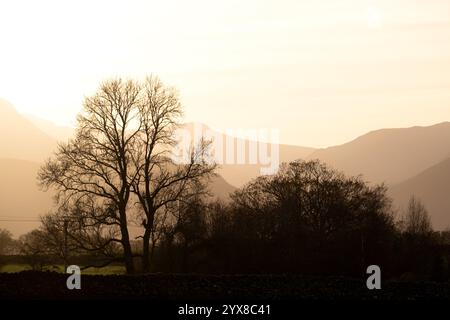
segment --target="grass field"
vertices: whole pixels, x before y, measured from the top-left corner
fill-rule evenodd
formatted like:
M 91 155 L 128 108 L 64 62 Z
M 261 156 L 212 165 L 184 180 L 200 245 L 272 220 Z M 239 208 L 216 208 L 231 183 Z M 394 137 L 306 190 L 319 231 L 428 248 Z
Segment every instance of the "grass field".
M 82 271 L 83 274 L 92 275 L 117 275 L 124 274 L 125 270 L 124 266 L 118 265 L 111 265 L 106 267 L 98 268 L 89 268 Z M 0 267 L 0 273 L 15 273 L 32 270 L 30 266 L 25 264 L 7 264 Z M 64 273 L 64 265 L 58 265 L 50 268 L 48 270 L 53 272 Z

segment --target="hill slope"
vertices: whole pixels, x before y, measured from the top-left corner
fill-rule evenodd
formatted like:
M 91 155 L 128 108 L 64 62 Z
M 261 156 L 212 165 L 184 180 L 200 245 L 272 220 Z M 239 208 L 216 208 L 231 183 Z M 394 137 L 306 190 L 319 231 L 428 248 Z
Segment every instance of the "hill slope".
M 376 183 L 385 182 L 392 184 L 399 183 L 442 161 L 450 156 L 450 122 L 445 122 L 433 126 L 425 127 L 416 127 L 401 129 L 385 129 L 371 132 L 343 145 L 318 150 L 307 158 L 312 159 L 319 159 L 334 167 L 351 175 L 358 175 L 363 174 L 365 180 Z
M 38 217 L 48 212 L 52 206 L 52 192 L 44 192 L 40 190 L 37 184 L 36 178 L 39 167 L 39 163 L 22 160 L 12 159 L 0 159 L 0 176 L 2 177 L 0 187 L 1 200 L 0 203 L 0 228 L 5 228 L 9 230 L 16 236 L 29 231 L 40 224 L 36 221 Z
M 50 156 L 57 144 L 55 140 L 40 130 L 24 117 L 19 114 L 10 104 L 0 99 L 0 158 L 12 158 L 39 162 Z
M 406 208 L 408 202 L 411 195 L 415 195 L 422 200 L 429 212 L 432 218 L 433 226 L 436 229 L 442 230 L 450 227 L 450 157 L 444 161 L 401 183 L 392 187 L 389 192 L 391 196 L 394 200 L 396 205 L 402 208 Z
M 212 197 L 214 199 L 216 198 L 223 201 L 228 201 L 230 198 L 230 194 L 234 192 L 236 188 L 227 182 L 224 178 L 219 175 L 217 176 L 212 178 L 209 185 L 209 189 Z
M 75 129 L 73 128 L 61 126 L 56 125 L 50 121 L 31 115 L 27 115 L 26 118 L 35 126 L 40 130 L 49 136 L 53 139 L 59 142 L 65 142 L 70 139 L 74 137 Z
M 219 167 L 218 172 L 227 182 L 236 187 L 240 187 L 261 174 L 261 169 L 270 167 L 270 162 L 275 164 L 277 163 L 288 162 L 299 159 L 304 159 L 313 153 L 316 149 L 307 147 L 279 144 L 268 146 L 261 145 L 261 149 L 257 146 L 257 150 L 255 155 L 256 163 L 250 161 L 251 146 L 256 140 L 246 139 L 231 136 L 211 129 L 205 125 L 200 123 L 186 123 L 183 128 L 191 135 L 191 139 L 195 139 L 196 135 L 204 135 L 207 140 L 213 140 L 213 144 L 211 149 L 212 153 L 219 152 L 218 161 Z M 243 163 L 238 163 L 238 148 L 244 152 L 244 159 Z M 269 164 L 264 164 L 260 154 L 261 150 L 267 157 Z M 278 160 L 272 152 L 273 148 L 278 148 Z M 231 149 L 234 153 L 229 160 L 227 153 Z M 267 147 L 267 150 L 262 149 Z

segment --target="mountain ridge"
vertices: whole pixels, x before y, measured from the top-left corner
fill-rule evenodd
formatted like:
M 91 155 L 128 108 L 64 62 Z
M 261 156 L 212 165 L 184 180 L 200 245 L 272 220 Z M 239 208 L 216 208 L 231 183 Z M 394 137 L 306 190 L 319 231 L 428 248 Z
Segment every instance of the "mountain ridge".
M 436 164 L 450 156 L 450 122 L 444 122 L 427 127 L 417 126 L 406 128 L 382 129 L 370 132 L 355 139 L 345 144 L 315 151 L 308 159 L 318 159 L 350 175 L 363 175 L 367 182 L 395 184 L 405 180 Z

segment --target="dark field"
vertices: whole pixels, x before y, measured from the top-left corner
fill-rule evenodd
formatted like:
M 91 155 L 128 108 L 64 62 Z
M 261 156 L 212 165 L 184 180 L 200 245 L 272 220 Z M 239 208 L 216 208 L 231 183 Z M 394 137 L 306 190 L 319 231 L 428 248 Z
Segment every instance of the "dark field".
M 67 290 L 66 285 L 67 275 L 55 273 L 26 271 L 20 273 L 0 274 L 0 299 L 142 299 L 165 300 L 262 300 L 278 301 L 287 300 L 332 300 L 389 301 L 394 300 L 407 301 L 412 300 L 425 301 L 434 300 L 438 301 L 450 300 L 450 283 L 418 282 L 396 282 L 392 281 L 382 283 L 382 290 L 370 291 L 366 288 L 365 281 L 361 280 L 331 277 L 312 277 L 277 275 L 239 275 L 235 276 L 156 274 L 142 276 L 108 275 L 82 275 L 81 282 L 82 290 Z

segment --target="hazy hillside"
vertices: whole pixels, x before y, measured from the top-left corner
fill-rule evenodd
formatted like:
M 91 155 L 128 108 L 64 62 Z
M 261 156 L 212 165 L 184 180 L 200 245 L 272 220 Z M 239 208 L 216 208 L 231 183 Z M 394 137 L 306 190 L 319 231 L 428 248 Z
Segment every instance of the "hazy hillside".
M 55 140 L 59 142 L 60 141 L 64 142 L 73 137 L 75 129 L 73 128 L 61 126 L 56 125 L 50 121 L 31 115 L 26 115 L 26 118 L 34 125 L 43 132 L 51 137 Z
M 16 236 L 31 230 L 40 224 L 36 221 L 31 221 L 48 212 L 52 205 L 52 196 L 50 192 L 46 192 L 40 191 L 37 185 L 36 177 L 40 164 L 33 162 L 14 159 L 0 159 L 0 175 L 1 179 L 0 190 L 1 197 L 0 206 L 0 228 L 6 228 L 12 232 Z M 26 222 L 8 221 L 4 220 L 26 220 Z
M 12 158 L 39 162 L 50 156 L 57 144 L 55 140 L 40 130 L 24 117 L 19 114 L 10 104 L 0 99 L 0 158 Z
M 199 134 L 208 134 L 212 136 L 213 141 L 222 141 L 222 144 L 212 144 L 216 147 L 222 145 L 222 163 L 219 163 L 218 173 L 229 183 L 236 187 L 240 187 L 252 179 L 255 178 L 261 174 L 261 168 L 266 168 L 270 165 L 264 165 L 259 163 L 255 164 L 251 164 L 249 160 L 250 146 L 250 142 L 253 140 L 239 138 L 230 136 L 211 129 L 205 125 L 200 123 L 188 123 L 183 126 L 194 137 L 197 129 Z M 304 159 L 313 153 L 317 149 L 306 147 L 280 144 L 273 148 L 279 147 L 279 163 L 288 162 L 299 159 Z M 245 161 L 242 165 L 237 163 L 237 154 L 238 146 L 242 146 L 244 146 Z M 234 152 L 234 157 L 230 161 L 226 158 L 225 153 L 228 143 L 232 144 Z M 268 157 L 272 160 L 271 148 L 269 147 Z M 213 155 L 216 148 L 213 147 L 212 149 Z M 273 158 L 275 163 L 276 158 Z
M 371 132 L 343 145 L 319 150 L 310 155 L 308 159 L 319 159 L 351 175 L 363 174 L 366 181 L 374 182 L 387 182 L 391 184 L 399 183 L 444 160 L 450 155 L 450 123 L 447 122 L 427 127 L 416 127 L 401 129 L 385 129 Z
M 450 158 L 426 170 L 418 175 L 390 188 L 390 195 L 394 198 L 395 204 L 404 209 L 406 206 L 411 195 L 419 197 L 424 203 L 432 217 L 433 226 L 437 229 L 441 229 L 450 228 Z
M 236 188 L 227 182 L 224 178 L 219 175 L 215 177 L 210 181 L 209 189 L 210 189 L 211 196 L 220 200 L 226 201 L 230 200 L 229 195 L 236 190 Z

